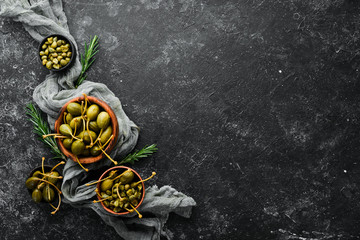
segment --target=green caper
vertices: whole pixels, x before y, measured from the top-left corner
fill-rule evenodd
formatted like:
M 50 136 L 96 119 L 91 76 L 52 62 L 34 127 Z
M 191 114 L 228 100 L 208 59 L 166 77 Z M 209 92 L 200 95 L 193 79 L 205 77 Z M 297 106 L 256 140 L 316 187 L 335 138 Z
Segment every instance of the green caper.
M 62 58 L 63 57 L 67 57 L 67 53 L 61 53 Z M 61 50 L 60 49 L 60 51 L 61 51 Z
M 97 124 L 96 121 L 90 121 L 89 124 L 89 129 L 97 133 L 101 132 L 100 131 L 100 129 Z
M 40 179 L 36 177 L 31 177 L 27 179 L 25 184 L 27 185 L 25 186 L 29 189 L 34 189 L 36 188 L 38 184 Z
M 111 136 L 112 134 L 112 126 L 108 126 L 104 132 L 102 133 L 100 138 L 101 144 L 105 144 Z
M 43 199 L 47 202 L 53 202 L 55 197 L 55 193 L 53 189 L 48 185 L 50 184 L 47 184 L 44 189 L 42 193 L 42 195 Z
M 41 59 L 43 60 L 47 59 L 47 56 L 42 56 Z
M 100 154 L 102 152 L 99 146 L 96 145 L 94 146 L 90 149 L 90 153 L 92 156 L 96 156 Z
M 56 52 L 60 53 L 61 52 L 61 48 L 59 46 L 56 48 Z
M 106 190 L 106 194 L 109 195 L 111 195 L 111 191 L 110 190 Z
M 66 149 L 71 149 L 72 141 L 72 139 L 68 138 L 67 138 L 63 140 L 63 144 Z
M 53 41 L 53 37 L 49 37 L 51 38 L 47 38 L 47 42 L 51 44 Z
M 32 176 L 33 177 L 38 177 L 38 178 L 42 177 L 42 172 L 38 170 L 34 172 Z
M 124 208 L 129 208 L 130 207 L 130 203 L 128 202 L 124 204 Z
M 129 196 L 133 195 L 133 193 L 132 189 L 128 189 L 126 192 L 126 195 Z
M 71 113 L 67 113 L 65 119 L 67 124 L 71 124 L 70 123 L 73 118 L 73 117 Z M 70 126 L 71 128 L 71 125 Z
M 93 142 L 96 139 L 97 135 L 94 131 L 90 131 L 90 130 L 88 131 L 84 131 L 83 135 L 83 139 L 85 143 L 90 143 L 92 138 Z
M 65 66 L 67 63 L 67 61 L 63 59 L 60 60 L 60 65 L 63 66 Z M 59 57 L 61 57 L 60 55 Z
M 73 115 L 74 117 L 77 116 L 81 115 L 81 106 L 80 104 L 76 102 L 71 102 L 73 103 L 69 103 L 67 106 L 67 111 Z
M 59 57 L 58 56 L 58 54 L 56 53 L 52 53 L 51 57 L 52 56 L 55 58 Z
M 61 124 L 59 128 L 60 133 L 65 136 L 72 136 L 73 132 L 72 129 L 69 124 Z
M 75 140 L 71 146 L 71 152 L 75 155 L 79 155 L 84 151 L 85 147 L 85 146 L 84 142 L 80 140 L 76 140 L 76 142 Z
M 62 40 L 58 40 L 57 42 L 57 46 L 63 45 L 62 44 Z
M 42 193 L 39 189 L 35 189 L 32 193 L 32 197 L 33 201 L 37 203 L 41 202 L 42 198 Z
M 47 179 L 47 180 L 52 183 L 55 184 L 57 183 L 58 179 L 57 177 L 59 177 L 59 173 L 57 171 L 53 171 L 47 174 L 49 175 Z
M 96 119 L 100 111 L 100 109 L 98 105 L 94 104 L 93 104 L 87 109 L 86 114 L 89 120 L 91 121 Z
M 44 43 L 42 46 L 42 49 L 46 49 L 47 47 L 46 43 L 45 45 Z
M 57 65 L 59 62 L 57 58 L 55 58 L 51 61 L 54 63 L 54 69 L 56 64 Z M 56 57 L 55 55 L 54 57 Z
M 59 62 L 64 58 L 62 56 L 58 56 L 57 58 Z
M 120 195 L 122 198 L 126 197 L 126 193 L 125 192 L 121 192 Z
M 55 49 L 50 47 L 48 48 L 50 53 L 54 53 L 55 51 Z
M 47 49 L 44 51 L 45 55 L 48 55 L 49 54 L 49 50 Z
M 57 42 L 58 38 L 57 36 L 53 38 L 53 41 Z
M 45 59 L 43 59 L 42 62 L 43 65 L 46 65 L 48 61 Z
M 128 184 L 127 183 L 124 187 L 125 192 L 126 191 L 130 189 L 130 185 Z
M 39 55 L 40 53 L 40 57 L 41 56 L 45 55 L 45 52 L 44 51 L 40 51 Z
M 53 68 L 58 69 L 60 68 L 60 65 L 58 64 L 53 64 Z M 56 58 L 56 60 L 57 60 L 57 59 Z
M 67 57 L 71 57 L 72 53 L 73 52 L 68 52 L 67 55 Z
M 124 185 L 120 185 L 119 187 L 120 191 L 124 191 L 125 189 Z
M 106 111 L 102 111 L 102 113 L 101 111 L 97 117 L 97 124 L 100 129 L 106 129 L 110 123 L 110 116 Z
M 118 207 L 120 202 L 119 199 L 116 199 L 114 203 L 114 206 L 117 207 Z
M 73 129 L 75 129 L 75 124 L 76 126 L 76 128 L 79 129 L 81 127 L 82 119 L 81 117 L 77 117 L 73 118 L 70 122 L 70 127 Z
M 126 184 L 132 182 L 134 178 L 134 173 L 130 170 L 128 170 L 120 177 L 120 181 L 124 184 Z M 125 190 L 127 190 L 126 187 L 125 185 Z
M 65 59 L 68 63 L 71 59 L 69 57 L 66 57 Z
M 115 193 L 111 195 L 113 196 L 112 197 L 115 199 L 119 198 L 118 197 L 116 193 Z
M 106 200 L 104 201 L 103 202 L 106 207 L 109 207 L 109 203 L 110 205 L 109 201 Z
M 100 189 L 101 187 L 101 191 L 106 191 L 112 188 L 113 184 L 113 180 L 109 179 L 104 180 L 101 184 Z
M 52 68 L 52 64 L 54 64 L 50 61 L 49 61 L 47 63 L 46 61 L 46 66 L 49 70 L 50 69 Z

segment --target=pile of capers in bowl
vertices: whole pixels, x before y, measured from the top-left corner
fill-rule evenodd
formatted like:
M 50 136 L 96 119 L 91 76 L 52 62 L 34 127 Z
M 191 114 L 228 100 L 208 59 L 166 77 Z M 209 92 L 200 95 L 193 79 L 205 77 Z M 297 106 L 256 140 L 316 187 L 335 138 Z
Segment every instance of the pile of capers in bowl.
M 59 209 L 61 202 L 61 190 L 60 192 L 62 177 L 59 172 L 55 170 L 58 166 L 66 162 L 61 162 L 54 167 L 48 166 L 44 166 L 44 158 L 42 158 L 42 166 L 34 169 L 26 181 L 25 184 L 31 195 L 32 200 L 37 203 L 45 202 L 49 203 L 55 210 L 50 214 L 55 214 Z M 58 197 L 58 206 L 56 207 L 52 204 L 56 199 L 56 192 Z
M 41 59 L 42 65 L 44 65 L 47 69 L 52 70 L 52 69 L 59 70 L 66 67 L 69 63 L 70 63 L 73 52 L 72 47 L 68 40 L 67 41 L 64 37 L 52 36 L 45 39 L 47 40 L 41 45 L 39 54 Z
M 93 201 L 95 203 L 101 203 L 104 208 L 109 212 L 118 215 L 125 214 L 136 211 L 140 219 L 142 216 L 136 209 L 142 202 L 145 192 L 144 186 L 143 182 L 144 182 L 152 178 L 156 174 L 154 171 L 150 177 L 144 180 L 141 179 L 138 173 L 131 169 L 123 166 L 117 166 L 119 167 L 114 167 L 108 170 L 102 175 L 98 181 L 87 184 L 85 185 L 89 186 L 93 184 L 97 184 L 97 188 L 95 189 L 98 199 Z
M 84 100 L 80 102 L 73 101 L 66 105 L 66 109 L 63 114 L 62 122 L 57 129 L 59 133 L 43 135 L 43 138 L 53 136 L 61 141 L 62 145 L 67 151 L 71 152 L 71 157 L 73 157 L 85 171 L 89 171 L 81 163 L 79 159 L 95 157 L 103 153 L 106 156 L 116 165 L 117 163 L 105 151 L 115 137 L 110 114 L 97 104 L 89 101 L 88 97 L 84 94 Z

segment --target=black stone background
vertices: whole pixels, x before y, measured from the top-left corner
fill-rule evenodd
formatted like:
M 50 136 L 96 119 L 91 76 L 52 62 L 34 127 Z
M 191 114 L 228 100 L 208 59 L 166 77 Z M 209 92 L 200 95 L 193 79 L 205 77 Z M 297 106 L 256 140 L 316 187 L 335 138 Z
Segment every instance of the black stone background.
M 95 34 L 99 35 L 101 48 L 97 61 L 88 73 L 88 80 L 105 83 L 119 97 L 128 116 L 141 127 L 141 133 L 137 148 L 154 143 L 159 145 L 159 153 L 133 166 L 145 177 L 155 170 L 158 174 L 150 184 L 161 186 L 168 184 L 180 191 L 193 197 L 198 203 L 189 220 L 171 214 L 165 230 L 176 239 L 356 239 L 360 236 L 359 174 L 360 130 L 359 80 L 360 2 L 355 0 L 245 0 L 221 1 L 181 0 L 85 1 L 64 0 L 64 6 L 70 29 L 82 50 L 85 41 Z M 38 64 L 36 55 L 37 43 L 31 39 L 20 23 L 0 18 L 0 105 L 0 177 L 1 239 L 118 239 L 117 233 L 90 210 L 76 209 L 64 204 L 55 216 L 50 215 L 51 207 L 33 204 L 24 186 L 25 178 L 32 168 L 39 165 L 43 155 L 48 159 L 52 156 L 32 132 L 32 126 L 26 119 L 24 108 L 32 99 L 33 90 L 45 77 L 48 71 Z

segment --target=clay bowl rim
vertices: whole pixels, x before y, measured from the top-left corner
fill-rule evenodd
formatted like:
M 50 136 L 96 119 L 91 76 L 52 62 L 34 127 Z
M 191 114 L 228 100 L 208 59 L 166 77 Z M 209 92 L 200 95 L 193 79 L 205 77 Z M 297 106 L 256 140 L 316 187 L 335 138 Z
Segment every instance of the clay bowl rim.
M 107 146 L 104 150 L 108 155 L 116 144 L 119 131 L 118 126 L 118 122 L 115 114 L 111 108 L 107 103 L 103 101 L 98 98 L 90 96 L 87 96 L 87 99 L 92 103 L 98 104 L 101 108 L 109 114 L 111 119 L 111 123 L 113 130 L 113 134 L 114 136 Z M 60 111 L 59 116 L 55 122 L 55 130 L 59 135 L 59 128 L 63 121 L 63 116 L 65 111 L 68 104 L 74 102 L 80 102 L 85 99 L 84 95 L 70 100 L 62 107 Z M 79 157 L 78 159 L 81 164 L 88 164 L 92 163 L 97 162 L 104 158 L 105 154 L 103 152 L 97 156 L 83 157 Z M 65 156 L 71 158 L 75 162 L 77 162 L 75 155 L 71 153 L 72 152 L 65 148 L 61 140 L 58 137 L 56 140 L 60 150 Z
M 138 177 L 139 181 L 142 181 L 140 174 L 133 169 L 129 167 L 123 166 L 115 166 L 111 168 L 110 168 L 103 173 L 98 180 L 100 180 L 109 172 L 116 169 L 124 169 L 124 171 L 128 170 L 129 169 Z M 104 202 L 100 202 L 103 208 L 108 212 L 115 215 L 125 215 L 131 213 L 129 212 L 121 212 L 117 213 L 106 207 L 103 203 Z M 145 187 L 144 182 L 141 182 L 142 186 L 142 195 L 141 199 L 138 204 L 135 208 L 136 209 L 141 205 L 144 199 L 145 195 Z M 101 192 L 100 188 L 100 184 L 102 183 L 98 182 L 96 187 L 99 191 L 100 192 Z M 98 200 L 101 200 L 101 198 L 98 194 L 97 196 Z
M 76 49 L 73 43 L 70 39 L 63 35 L 59 34 L 51 34 L 47 36 L 40 42 L 37 53 L 39 57 L 40 58 L 38 58 L 41 65 L 46 69 L 53 72 L 59 72 L 63 71 L 67 69 L 73 64 L 74 60 L 76 57 Z M 57 37 L 56 36 L 61 38 L 68 42 L 70 45 L 70 49 L 72 53 L 69 63 L 63 67 L 62 67 L 58 69 L 53 69 L 55 68 L 49 69 L 45 67 L 47 66 L 43 65 L 42 64 L 42 60 L 40 55 L 39 54 L 41 50 L 42 52 L 42 46 L 47 40 L 47 38 L 53 37 Z
M 40 171 L 42 171 L 42 166 L 37 166 L 39 167 L 33 168 L 28 177 L 28 178 L 32 177 L 32 176 L 35 172 L 39 170 Z M 54 166 L 46 165 L 44 163 L 44 171 L 46 172 L 50 171 L 53 167 Z M 30 197 L 32 197 L 32 191 L 34 190 L 28 189 L 27 189 L 29 193 Z M 53 171 L 57 171 L 62 177 L 61 172 L 61 170 L 60 172 L 58 168 Z M 61 183 L 62 185 L 62 179 L 59 179 L 59 180 Z M 48 203 L 43 201 L 42 201 L 39 203 Z M 57 193 L 56 196 L 58 197 Z M 55 188 L 54 191 L 56 191 Z

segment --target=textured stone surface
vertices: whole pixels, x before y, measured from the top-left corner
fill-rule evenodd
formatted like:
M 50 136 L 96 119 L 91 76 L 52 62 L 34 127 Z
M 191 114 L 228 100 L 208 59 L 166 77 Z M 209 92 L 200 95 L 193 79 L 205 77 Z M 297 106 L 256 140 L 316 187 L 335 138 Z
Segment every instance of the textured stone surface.
M 360 129 L 359 109 L 359 45 L 360 3 L 349 0 L 290 0 L 267 1 L 262 0 L 224 1 L 169 0 L 107 1 L 65 0 L 64 4 L 71 31 L 80 46 L 92 35 L 97 34 L 100 38 L 101 49 L 97 61 L 88 74 L 89 79 L 107 84 L 120 99 L 126 112 L 142 129 L 138 145 L 157 143 L 160 151 L 152 157 L 137 163 L 134 168 L 144 175 L 150 175 L 154 169 L 159 175 L 151 182 L 160 186 L 168 184 L 193 197 L 198 203 L 189 220 L 171 214 L 166 230 L 177 239 L 360 239 L 359 173 Z M 6 239 L 117 239 L 116 231 L 105 225 L 91 210 L 78 210 L 63 204 L 60 213 L 50 216 L 50 207 L 33 204 L 23 183 L 31 169 L 40 164 L 41 156 L 52 157 L 31 131 L 31 124 L 26 121 L 24 106 L 30 101 L 34 87 L 42 81 L 47 73 L 38 63 L 36 53 L 37 43 L 31 40 L 21 24 L 0 18 L 0 102 L 0 126 L 1 134 L 0 173 L 2 184 L 0 188 L 1 234 Z

